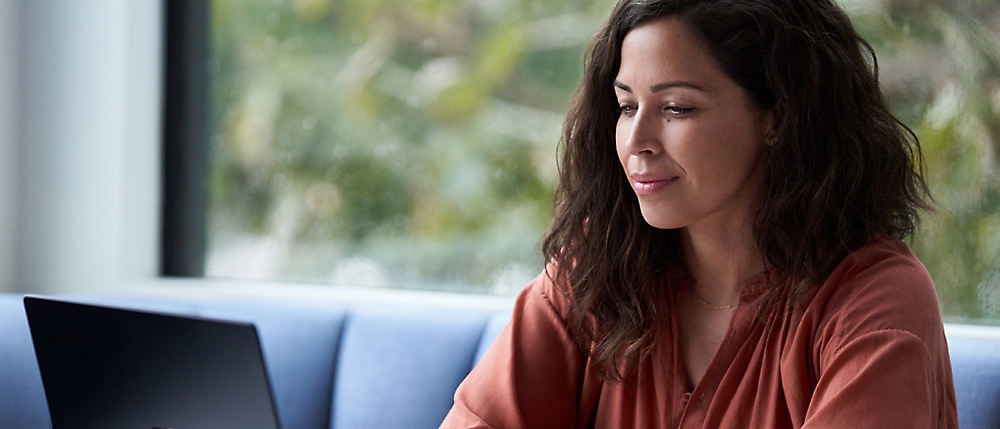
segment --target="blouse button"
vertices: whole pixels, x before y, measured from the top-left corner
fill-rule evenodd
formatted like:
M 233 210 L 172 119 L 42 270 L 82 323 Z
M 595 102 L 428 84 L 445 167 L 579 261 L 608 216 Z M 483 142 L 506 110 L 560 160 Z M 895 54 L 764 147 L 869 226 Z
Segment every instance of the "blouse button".
M 682 402 L 686 403 L 689 402 L 690 399 L 692 395 L 690 394 L 692 393 L 683 393 L 681 397 Z

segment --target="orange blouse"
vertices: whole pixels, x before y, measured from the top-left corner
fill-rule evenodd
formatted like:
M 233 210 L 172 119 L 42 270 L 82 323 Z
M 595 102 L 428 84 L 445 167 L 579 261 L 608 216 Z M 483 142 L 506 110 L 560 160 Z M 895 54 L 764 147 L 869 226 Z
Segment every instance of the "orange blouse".
M 742 287 L 740 304 L 734 310 L 727 335 L 697 386 L 692 389 L 687 382 L 674 321 L 669 319 L 650 356 L 623 382 L 605 382 L 598 378 L 589 361 L 573 341 L 565 324 L 570 302 L 544 273 L 521 292 L 513 310 L 512 319 L 477 366 L 460 385 L 442 428 L 876 428 L 880 429 L 957 428 L 957 412 L 949 358 L 935 290 L 927 272 L 903 242 L 884 237 L 849 255 L 822 284 L 814 288 L 801 303 L 773 313 L 765 324 L 756 314 L 768 277 L 764 273 Z

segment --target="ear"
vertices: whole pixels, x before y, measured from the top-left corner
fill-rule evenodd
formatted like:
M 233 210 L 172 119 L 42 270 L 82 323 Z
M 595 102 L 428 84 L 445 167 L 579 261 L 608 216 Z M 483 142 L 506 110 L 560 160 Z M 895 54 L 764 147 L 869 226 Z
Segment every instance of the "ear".
M 778 127 L 776 121 L 776 117 L 775 108 L 769 108 L 771 109 L 762 110 L 760 114 L 759 123 L 759 129 L 763 138 L 762 141 L 769 146 L 773 145 L 776 141 L 777 137 Z

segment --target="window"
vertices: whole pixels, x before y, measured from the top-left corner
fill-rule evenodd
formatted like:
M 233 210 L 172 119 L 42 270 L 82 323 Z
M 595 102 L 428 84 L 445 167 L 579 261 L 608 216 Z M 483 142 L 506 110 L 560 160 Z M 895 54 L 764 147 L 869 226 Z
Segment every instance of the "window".
M 555 152 L 563 117 L 580 75 L 580 61 L 586 43 L 610 6 L 603 2 L 417 1 L 245 1 L 215 0 L 209 8 L 208 123 L 209 158 L 204 267 L 206 276 L 315 281 L 336 284 L 512 293 L 540 271 L 542 262 L 534 249 L 551 215 L 551 191 L 556 176 Z
M 168 32 L 171 45 L 187 39 L 187 50 L 170 48 L 173 76 L 195 76 L 167 93 L 190 94 L 168 108 L 168 152 L 186 150 L 166 170 L 181 173 L 168 184 L 164 267 L 167 274 L 300 281 L 359 286 L 437 289 L 511 295 L 542 268 L 535 247 L 551 216 L 551 195 L 556 173 L 556 147 L 565 110 L 580 78 L 583 50 L 613 4 L 607 1 L 507 0 L 212 0 L 207 8 L 169 1 Z M 920 3 L 841 0 L 857 26 L 878 52 L 883 87 L 902 120 L 916 131 L 922 142 L 930 185 L 940 208 L 926 217 L 912 246 L 934 277 L 947 318 L 995 319 L 1000 316 L 1000 179 L 997 144 L 1000 139 L 1000 10 L 983 3 L 936 0 Z M 188 134 L 189 147 L 170 138 L 170 131 Z

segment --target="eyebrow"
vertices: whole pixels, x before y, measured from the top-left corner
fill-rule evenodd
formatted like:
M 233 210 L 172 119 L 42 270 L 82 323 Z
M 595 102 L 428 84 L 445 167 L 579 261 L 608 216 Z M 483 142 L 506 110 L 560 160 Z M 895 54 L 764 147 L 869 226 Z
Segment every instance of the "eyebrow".
M 671 82 L 666 82 L 653 85 L 650 89 L 651 93 L 656 93 L 673 88 L 684 88 L 702 91 L 705 91 L 705 89 L 693 83 L 684 81 L 673 81 Z M 630 87 L 618 81 L 614 81 L 614 86 L 628 92 L 633 92 Z

